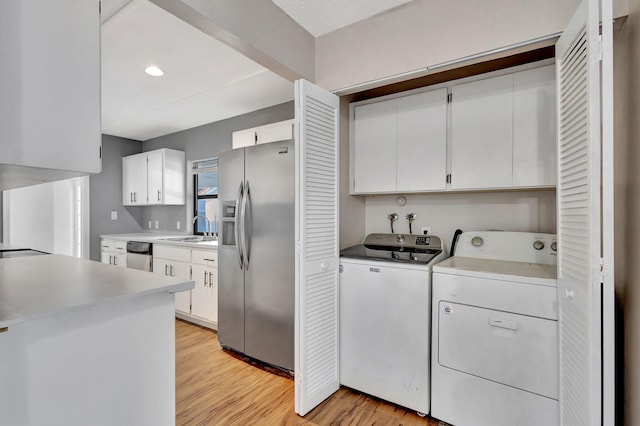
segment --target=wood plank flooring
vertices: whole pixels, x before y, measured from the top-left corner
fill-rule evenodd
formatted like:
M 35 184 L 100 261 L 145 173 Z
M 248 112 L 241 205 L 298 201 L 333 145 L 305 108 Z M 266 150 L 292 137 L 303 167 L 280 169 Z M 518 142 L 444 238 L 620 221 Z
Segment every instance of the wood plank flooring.
M 211 425 L 373 425 L 437 426 L 438 420 L 418 417 L 415 413 L 344 387 L 303 418 L 294 413 L 294 379 L 273 374 L 249 364 L 223 351 L 219 345 L 216 332 L 176 319 L 176 424 L 180 426 Z

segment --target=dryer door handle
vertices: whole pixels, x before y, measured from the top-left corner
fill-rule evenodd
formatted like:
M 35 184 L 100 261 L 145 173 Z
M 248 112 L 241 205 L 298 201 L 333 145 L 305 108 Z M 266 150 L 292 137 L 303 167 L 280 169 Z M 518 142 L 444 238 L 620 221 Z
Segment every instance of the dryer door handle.
M 513 330 L 517 330 L 518 328 L 518 323 L 514 321 L 503 320 L 498 318 L 490 318 L 489 320 L 489 324 L 494 327 L 504 328 L 506 329 Z

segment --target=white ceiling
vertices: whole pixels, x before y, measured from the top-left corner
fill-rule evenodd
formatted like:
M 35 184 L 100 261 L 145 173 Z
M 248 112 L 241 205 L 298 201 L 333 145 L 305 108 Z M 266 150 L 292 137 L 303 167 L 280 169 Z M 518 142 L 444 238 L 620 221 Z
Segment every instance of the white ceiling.
M 339 29 L 407 3 L 413 0 L 270 0 L 279 7 L 301 26 L 316 38 Z
M 250 112 L 285 102 L 293 99 L 293 83 L 250 60 L 236 51 L 146 0 L 102 0 L 102 129 L 103 133 L 142 141 Z M 411 0 L 271 0 L 314 36 L 325 34 L 400 5 Z M 151 77 L 144 73 L 144 68 L 153 63 L 165 71 L 164 77 Z

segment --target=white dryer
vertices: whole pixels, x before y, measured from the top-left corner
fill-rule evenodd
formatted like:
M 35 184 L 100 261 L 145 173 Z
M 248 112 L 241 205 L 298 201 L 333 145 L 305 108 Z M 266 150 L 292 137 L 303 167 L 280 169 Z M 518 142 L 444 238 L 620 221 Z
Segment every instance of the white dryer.
M 461 233 L 454 256 L 433 267 L 432 349 L 432 371 L 431 416 L 457 426 L 541 425 L 550 426 L 558 425 L 558 347 L 556 273 L 556 236 L 551 234 L 488 231 Z

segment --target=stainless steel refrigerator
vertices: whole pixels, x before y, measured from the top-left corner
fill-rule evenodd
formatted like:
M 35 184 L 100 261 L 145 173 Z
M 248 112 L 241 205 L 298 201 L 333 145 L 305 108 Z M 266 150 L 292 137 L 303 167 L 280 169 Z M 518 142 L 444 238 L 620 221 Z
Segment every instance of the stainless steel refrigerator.
M 294 371 L 294 274 L 295 270 L 294 231 L 295 220 L 294 193 L 294 143 L 292 140 L 258 145 L 224 152 L 219 155 L 219 198 L 221 211 L 219 217 L 219 239 L 218 338 L 221 345 L 267 363 L 290 371 Z

